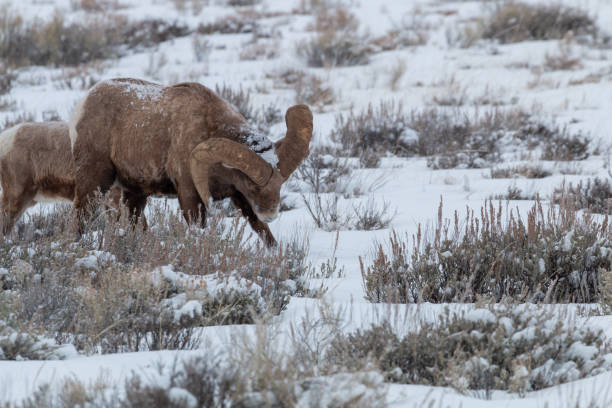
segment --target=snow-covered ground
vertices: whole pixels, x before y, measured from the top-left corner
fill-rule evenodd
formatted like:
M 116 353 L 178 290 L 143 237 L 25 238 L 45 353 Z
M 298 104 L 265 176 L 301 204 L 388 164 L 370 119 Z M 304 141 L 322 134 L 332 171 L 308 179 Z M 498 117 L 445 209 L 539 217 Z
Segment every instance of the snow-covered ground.
M 571 44 L 571 54 L 580 60 L 573 69 L 549 71 L 544 68 L 547 55 L 559 55 L 563 40 L 529 41 L 505 45 L 484 41 L 463 49 L 448 39 L 465 24 L 493 9 L 491 1 L 355 0 L 345 2 L 360 20 L 362 32 L 379 37 L 395 26 L 417 19 L 428 37 L 427 44 L 374 53 L 368 64 L 349 67 L 310 68 L 297 53 L 298 43 L 312 35 L 313 16 L 292 12 L 300 6 L 300 0 L 262 0 L 254 8 L 274 16 L 260 19 L 258 23 L 274 34 L 271 40 L 279 55 L 270 59 L 242 60 L 239 55 L 252 39 L 252 34 L 192 34 L 94 66 L 90 74 L 99 80 L 121 76 L 142 78 L 165 84 L 194 80 L 214 89 L 215 85 L 248 88 L 255 108 L 274 102 L 283 112 L 295 102 L 295 90 L 277 85 L 274 75 L 293 68 L 318 76 L 335 91 L 335 103 L 314 108 L 315 143 L 327 144 L 338 113 L 357 112 L 380 101 L 399 101 L 406 111 L 435 106 L 435 98 L 461 93 L 467 102 L 455 108 L 470 113 L 491 107 L 478 105 L 485 95 L 506 109 L 521 108 L 546 120 L 567 124 L 572 131 L 583 131 L 600 144 L 600 153 L 574 165 L 578 174 L 563 174 L 566 164 L 536 161 L 553 173 L 544 179 L 491 179 L 489 168 L 436 170 L 428 168 L 426 158 L 384 158 L 380 168 L 355 170 L 362 180 L 385 180 L 380 187 L 364 196 L 350 199 L 345 205 L 372 198 L 378 202 L 387 201 L 396 214 L 389 228 L 375 231 L 340 230 L 335 253 L 336 233 L 317 229 L 296 192 L 286 191 L 299 207 L 283 214 L 269 226 L 277 238 L 289 237 L 297 229 L 307 234 L 310 248 L 309 259 L 316 266 L 335 256 L 345 275 L 323 280 L 328 289 L 323 301 L 343 311 L 346 329 L 365 327 L 394 313 L 435 319 L 447 305 L 373 305 L 366 300 L 358 257 L 370 257 L 376 242 L 385 242 L 392 230 L 413 235 L 419 224 L 431 225 L 436 218 L 441 197 L 445 217 L 457 210 L 462 214 L 467 206 L 478 211 L 488 197 L 505 193 L 509 186 L 516 186 L 529 196 L 538 193 L 546 199 L 564 181 L 573 182 L 597 176 L 607 177 L 605 150 L 612 141 L 612 48 Z M 57 361 L 0 361 L 0 402 L 17 402 L 45 383 L 58 384 L 70 376 L 87 383 L 101 376 L 119 384 L 133 372 L 145 374 L 155 369 L 156 364 L 232 347 L 234 337 L 253 330 L 253 326 L 221 326 L 202 329 L 203 350 L 143 352 L 112 355 L 76 356 Z M 390 407 L 604 407 L 612 405 L 612 372 L 520 396 L 499 391 L 489 401 L 448 388 L 391 384 L 386 397 Z M 60 85 L 65 68 L 31 67 L 19 69 L 12 90 L 5 97 L 17 103 L 14 111 L 0 111 L 0 123 L 30 111 L 38 121 L 55 110 L 64 121 L 87 89 L 68 89 Z M 212 0 L 196 14 L 186 1 L 186 10 L 179 10 L 174 2 L 166 0 L 120 0 L 121 7 L 112 11 L 134 20 L 158 18 L 171 22 L 179 21 L 193 28 L 237 12 L 222 0 Z M 85 11 L 73 9 L 73 0 L 17 0 L 4 3 L 26 18 L 49 19 L 58 11 L 70 20 L 78 20 Z M 608 0 L 567 0 L 561 3 L 586 10 L 603 30 L 612 26 L 612 3 Z M 316 312 L 321 300 L 294 298 L 275 323 L 284 328 Z M 606 336 L 612 336 L 612 317 L 573 318 L 603 330 Z M 194 53 L 194 36 L 211 43 L 209 54 L 199 62 Z M 284 124 L 273 125 L 270 138 L 276 140 L 283 136 Z M 510 204 L 526 213 L 533 201 L 517 201 Z M 392 87 L 391 79 L 399 63 L 406 69 Z M 590 75 L 597 78 L 597 82 L 579 81 Z M 548 3 L 544 0 L 531 0 L 527 3 Z M 468 309 L 473 305 L 455 306 Z

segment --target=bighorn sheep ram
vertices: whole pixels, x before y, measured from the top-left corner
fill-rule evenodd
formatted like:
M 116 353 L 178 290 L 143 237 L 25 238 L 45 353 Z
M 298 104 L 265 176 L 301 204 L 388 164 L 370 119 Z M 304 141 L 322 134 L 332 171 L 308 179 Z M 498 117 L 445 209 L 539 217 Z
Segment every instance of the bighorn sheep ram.
M 70 124 L 70 135 L 76 167 L 75 208 L 83 212 L 96 189 L 104 192 L 117 181 L 125 190 L 126 203 L 131 212 L 137 216 L 142 213 L 148 195 L 177 195 L 184 218 L 190 223 L 198 219 L 204 222 L 209 199 L 220 200 L 229 197 L 268 246 L 274 246 L 276 242 L 266 223 L 274 219 L 278 211 L 281 186 L 307 156 L 312 135 L 312 113 L 306 105 L 299 105 L 289 108 L 286 113 L 287 132 L 285 138 L 273 144 L 268 138 L 258 133 L 232 106 L 209 89 L 198 83 L 181 83 L 167 87 L 136 79 L 120 78 L 101 82 L 92 88 L 73 113 Z
M 48 122 L 46 123 L 23 123 L 10 128 L 0 133 L 0 176 L 2 191 L 1 209 L 2 213 L 2 232 L 5 236 L 11 231 L 15 223 L 25 210 L 38 202 L 61 201 L 72 202 L 74 197 L 74 165 L 71 148 L 68 123 L 60 122 Z M 118 207 L 121 192 L 118 187 L 113 187 L 111 200 Z

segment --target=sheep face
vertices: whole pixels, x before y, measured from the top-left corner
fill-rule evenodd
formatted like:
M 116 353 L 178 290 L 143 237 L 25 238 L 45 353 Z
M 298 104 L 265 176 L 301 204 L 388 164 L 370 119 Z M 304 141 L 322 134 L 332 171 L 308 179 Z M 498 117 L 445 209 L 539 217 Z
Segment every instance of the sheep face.
M 280 192 L 284 179 L 278 170 L 274 169 L 269 181 L 265 185 L 261 186 L 254 183 L 246 176 L 239 171 L 234 184 L 235 188 L 244 196 L 259 219 L 265 222 L 271 222 L 277 217 L 280 203 Z

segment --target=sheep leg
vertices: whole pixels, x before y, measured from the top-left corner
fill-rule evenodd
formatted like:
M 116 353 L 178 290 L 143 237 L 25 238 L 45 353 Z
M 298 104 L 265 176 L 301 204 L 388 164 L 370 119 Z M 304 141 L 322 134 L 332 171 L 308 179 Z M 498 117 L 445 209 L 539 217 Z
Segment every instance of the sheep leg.
M 75 161 L 76 167 L 74 208 L 75 214 L 76 229 L 79 235 L 83 233 L 85 229 L 85 221 L 92 209 L 91 204 L 98 189 L 103 195 L 110 189 L 115 180 L 115 171 L 112 163 L 99 160 L 79 160 L 75 155 Z M 87 174 L 87 178 L 82 176 Z
M 177 192 L 179 202 L 183 216 L 188 224 L 192 224 L 199 221 L 202 228 L 206 227 L 206 208 L 193 184 L 191 184 L 190 188 L 184 185 L 178 185 Z
M 35 204 L 33 200 L 35 193 L 23 193 L 22 195 L 16 198 L 12 199 L 4 195 L 2 197 L 2 234 L 5 236 L 10 234 L 16 222 L 21 216 L 25 210 Z
M 124 191 L 124 197 L 125 203 L 129 211 L 130 216 L 134 226 L 135 226 L 140 218 L 142 220 L 143 228 L 146 230 L 148 227 L 147 223 L 146 218 L 143 213 L 145 207 L 147 202 L 147 196 L 141 193 L 130 191 Z
M 241 193 L 236 193 L 231 196 L 232 203 L 241 211 L 242 215 L 246 217 L 251 227 L 260 237 L 265 243 L 268 248 L 277 247 L 277 243 L 267 224 L 260 220 L 254 212 L 246 199 Z

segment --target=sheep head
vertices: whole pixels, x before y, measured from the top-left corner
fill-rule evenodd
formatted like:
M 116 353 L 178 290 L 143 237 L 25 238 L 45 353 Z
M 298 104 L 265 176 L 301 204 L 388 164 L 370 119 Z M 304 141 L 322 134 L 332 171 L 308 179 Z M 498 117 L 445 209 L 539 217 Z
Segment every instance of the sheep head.
M 209 139 L 197 145 L 191 154 L 190 161 L 191 175 L 197 190 L 203 202 L 206 206 L 211 196 L 209 185 L 209 181 L 212 166 L 218 164 L 235 169 L 245 176 L 234 179 L 234 186 L 248 201 L 252 209 L 261 220 L 268 222 L 273 220 L 277 215 L 280 202 L 280 190 L 282 185 L 308 155 L 310 141 L 312 137 L 313 119 L 310 109 L 304 105 L 297 105 L 288 109 L 285 117 L 287 128 L 286 137 L 275 144 L 275 152 L 279 162 L 275 168 L 256 153 L 243 145 L 228 139 L 218 138 Z

